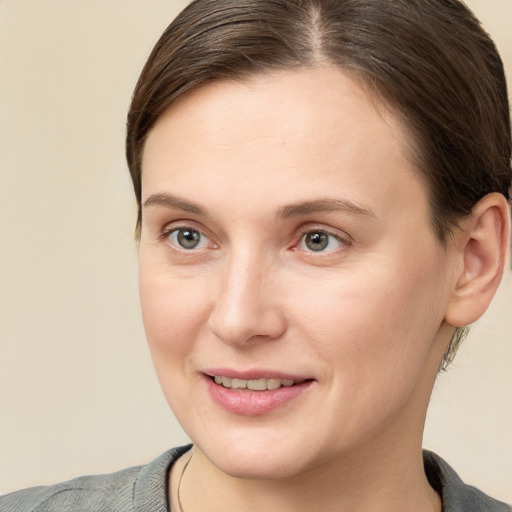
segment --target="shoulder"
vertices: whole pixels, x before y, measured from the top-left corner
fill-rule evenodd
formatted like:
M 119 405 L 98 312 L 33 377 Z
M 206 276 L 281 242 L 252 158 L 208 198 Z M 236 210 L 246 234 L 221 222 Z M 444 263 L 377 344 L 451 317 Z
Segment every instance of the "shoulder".
M 108 475 L 94 475 L 81 477 L 55 485 L 36 487 L 15 492 L 0 498 L 1 512 L 20 511 L 53 511 L 57 512 L 73 510 L 102 510 L 109 511 L 114 510 L 110 505 L 113 499 L 124 506 L 131 504 L 134 484 L 141 468 L 131 468 Z M 131 510 L 131 506 L 126 510 Z
M 167 473 L 170 466 L 190 447 L 181 447 L 168 451 L 147 465 L 129 468 L 111 474 L 83 476 L 72 480 L 54 485 L 37 487 L 17 491 L 0 497 L 0 512 L 147 512 L 164 512 L 168 511 L 167 500 Z
M 424 451 L 424 459 L 425 471 L 432 487 L 441 495 L 443 504 L 443 512 L 512 512 L 512 507 L 500 501 L 494 499 L 472 486 L 465 484 L 451 466 L 439 456 L 431 452 Z

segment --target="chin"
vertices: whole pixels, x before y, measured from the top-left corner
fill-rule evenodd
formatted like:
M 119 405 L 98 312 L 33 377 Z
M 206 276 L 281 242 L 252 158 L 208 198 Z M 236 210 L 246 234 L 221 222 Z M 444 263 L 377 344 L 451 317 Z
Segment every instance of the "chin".
M 193 443 L 213 465 L 230 476 L 238 478 L 264 480 L 284 479 L 295 476 L 313 467 L 317 458 L 314 453 L 308 453 L 306 446 L 311 446 L 311 441 L 290 438 L 289 432 L 279 433 L 267 428 L 259 432 L 239 432 L 238 435 L 226 436 L 222 439 L 203 439 Z
M 276 453 L 270 446 L 266 451 L 255 453 L 240 452 L 237 450 L 230 453 L 206 455 L 213 464 L 219 469 L 225 473 L 233 477 L 245 479 L 264 480 L 274 480 L 290 478 L 304 471 L 300 460 L 298 460 L 296 454 L 289 454 Z

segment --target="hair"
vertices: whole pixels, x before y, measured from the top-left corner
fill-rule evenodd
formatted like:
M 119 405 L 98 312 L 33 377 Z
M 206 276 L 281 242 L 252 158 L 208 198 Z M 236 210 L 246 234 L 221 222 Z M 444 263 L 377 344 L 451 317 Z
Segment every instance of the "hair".
M 127 122 L 126 155 L 138 204 L 137 235 L 141 225 L 141 164 L 146 138 L 160 116 L 179 98 L 193 89 L 212 81 L 221 79 L 244 80 L 258 74 L 321 65 L 334 65 L 358 76 L 364 84 L 381 96 L 399 115 L 412 136 L 414 164 L 426 184 L 429 195 L 432 228 L 443 246 L 456 226 L 482 197 L 491 192 L 500 192 L 510 201 L 511 177 L 511 134 L 509 105 L 503 65 L 495 45 L 471 11 L 459 0 L 195 0 L 184 9 L 165 31 L 150 54 L 135 88 Z M 443 360 L 443 370 L 450 364 L 468 328 L 457 328 Z

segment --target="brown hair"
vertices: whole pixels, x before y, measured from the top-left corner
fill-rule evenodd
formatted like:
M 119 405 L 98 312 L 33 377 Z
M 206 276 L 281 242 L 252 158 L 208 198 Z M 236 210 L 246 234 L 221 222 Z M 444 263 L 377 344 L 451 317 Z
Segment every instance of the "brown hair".
M 137 226 L 141 223 L 141 161 L 146 137 L 160 116 L 181 95 L 209 81 L 225 78 L 242 79 L 255 74 L 325 63 L 342 67 L 355 73 L 399 112 L 413 136 L 415 164 L 427 184 L 430 195 L 432 225 L 442 244 L 460 219 L 469 214 L 479 199 L 491 192 L 499 192 L 510 200 L 511 174 L 511 139 L 510 114 L 503 65 L 494 44 L 470 10 L 458 0 L 194 0 L 168 27 L 153 50 L 136 85 L 128 118 L 126 146 L 127 159 L 139 207 Z M 449 364 L 463 336 L 464 329 L 457 329 L 443 363 Z

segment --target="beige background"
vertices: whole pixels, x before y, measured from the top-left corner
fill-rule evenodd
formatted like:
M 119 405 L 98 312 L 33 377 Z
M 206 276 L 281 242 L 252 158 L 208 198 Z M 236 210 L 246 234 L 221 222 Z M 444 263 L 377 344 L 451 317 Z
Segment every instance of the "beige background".
M 172 446 L 187 441 L 163 399 L 146 350 L 137 297 L 136 248 L 132 237 L 135 207 L 123 153 L 124 117 L 135 80 L 152 45 L 185 1 L 116 0 L 0 1 L 0 469 L 0 493 L 35 484 L 54 482 L 85 473 L 110 471 L 145 462 Z M 450 373 L 440 377 L 435 389 L 424 444 L 444 455 L 467 480 L 512 503 L 512 279 L 510 271 L 492 309 L 476 328 Z M 469 2 L 497 41 L 512 75 L 512 0 L 474 0 Z

